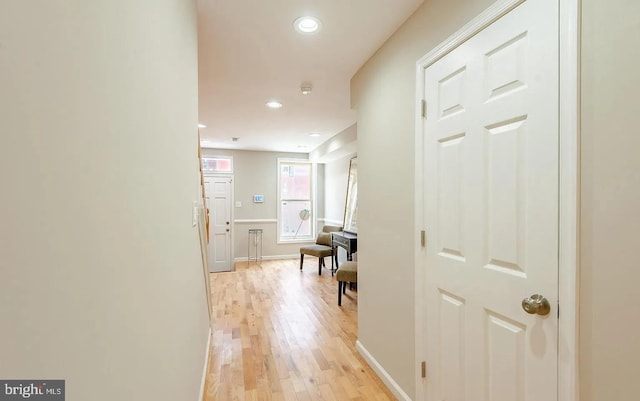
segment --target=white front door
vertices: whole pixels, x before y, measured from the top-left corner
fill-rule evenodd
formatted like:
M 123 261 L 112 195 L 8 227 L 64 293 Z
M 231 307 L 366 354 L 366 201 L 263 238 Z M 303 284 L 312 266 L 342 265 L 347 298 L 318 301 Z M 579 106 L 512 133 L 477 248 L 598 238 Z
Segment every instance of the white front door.
M 426 395 L 429 401 L 548 401 L 557 400 L 558 290 L 558 0 L 528 0 L 501 18 L 424 70 L 424 94 L 427 110 L 423 126 L 424 144 L 424 210 L 426 234 L 424 328 L 427 371 Z M 521 301 L 533 294 L 542 294 L 550 304 L 550 313 L 543 315 L 525 313 Z
M 204 176 L 206 202 L 209 214 L 209 244 L 208 249 L 209 271 L 213 272 L 230 271 L 232 267 L 231 258 L 231 232 L 232 228 L 231 219 L 231 188 L 232 178 L 223 176 Z

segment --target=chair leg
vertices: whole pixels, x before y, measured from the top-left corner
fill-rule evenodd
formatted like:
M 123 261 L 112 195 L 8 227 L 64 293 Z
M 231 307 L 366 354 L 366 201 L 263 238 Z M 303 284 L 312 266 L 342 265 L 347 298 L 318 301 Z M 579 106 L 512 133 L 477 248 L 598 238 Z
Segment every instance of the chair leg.
M 338 282 L 338 306 L 341 306 L 342 291 L 344 287 L 344 286 L 343 282 L 339 281 Z
M 318 274 L 321 275 L 322 269 L 323 258 L 320 257 L 318 261 Z
M 343 282 L 343 287 L 342 285 L 343 293 L 344 294 L 346 294 L 346 286 L 347 282 Z
M 333 250 L 332 248 L 332 253 L 330 257 L 331 259 L 331 274 L 333 278 L 334 272 L 334 263 Z
M 303 264 L 304 254 L 301 254 L 300 257 L 300 270 L 302 270 L 303 266 Z

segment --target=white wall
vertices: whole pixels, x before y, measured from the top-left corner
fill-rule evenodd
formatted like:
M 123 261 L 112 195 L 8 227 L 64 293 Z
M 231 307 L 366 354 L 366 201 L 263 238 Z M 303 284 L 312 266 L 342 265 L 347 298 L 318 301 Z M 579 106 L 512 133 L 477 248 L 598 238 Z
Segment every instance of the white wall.
M 638 325 L 634 319 L 638 295 L 640 244 L 638 208 L 640 204 L 640 137 L 637 133 L 638 94 L 640 87 L 640 75 L 636 72 L 640 57 L 637 50 L 640 40 L 640 3 L 632 0 L 582 0 L 581 164 L 580 323 L 580 400 L 585 401 L 630 401 L 639 399 L 640 383 L 635 377 L 640 356 L 640 344 L 637 340 Z M 413 315 L 413 210 L 413 114 L 415 61 L 489 5 L 489 0 L 465 1 L 426 0 L 423 5 L 352 79 L 352 100 L 358 111 L 359 192 L 360 264 L 366 265 L 359 278 L 359 340 L 409 396 L 414 394 Z M 393 252 L 389 252 L 388 243 L 394 243 Z
M 324 189 L 325 197 L 324 201 L 325 209 L 325 219 L 324 224 L 328 225 L 343 226 L 349 172 L 350 160 L 356 155 L 350 155 L 324 164 Z M 339 264 L 347 260 L 347 253 L 343 248 L 337 247 Z M 358 254 L 351 256 L 357 261 Z
M 344 219 L 345 205 L 350 161 L 353 156 L 347 156 L 324 165 L 324 182 L 325 202 L 324 215 L 326 224 L 342 226 Z
M 0 5 L 0 226 L 0 378 L 66 378 L 67 401 L 155 400 L 159 401 L 194 400 L 198 397 L 209 327 L 198 232 L 191 224 L 192 201 L 198 200 L 196 8 L 193 0 L 86 1 L 76 0 L 25 1 L 5 0 Z
M 214 149 L 202 149 L 203 156 L 232 156 L 234 165 L 234 201 L 242 201 L 242 207 L 233 207 L 234 223 L 235 259 L 246 260 L 248 248 L 248 228 L 263 228 L 263 257 L 271 258 L 284 257 L 299 257 L 300 243 L 290 244 L 277 244 L 277 158 L 307 159 L 308 154 Z M 354 153 L 317 166 L 317 206 L 316 215 L 319 220 L 317 230 L 320 231 L 323 224 L 342 225 L 346 196 L 349 162 Z M 265 194 L 265 203 L 253 203 L 253 194 Z M 346 260 L 346 254 L 340 249 L 340 260 Z M 351 148 L 354 139 L 347 142 Z M 268 222 L 260 222 L 255 220 L 271 220 Z M 334 147 L 334 153 L 340 150 Z
M 357 154 L 357 125 L 355 123 L 335 135 L 310 152 L 309 157 L 310 160 L 317 163 L 330 163 L 337 160 Z
M 248 249 L 248 230 L 254 228 L 263 229 L 263 257 L 273 258 L 278 257 L 299 257 L 300 243 L 288 244 L 277 244 L 277 162 L 278 158 L 299 159 L 307 159 L 309 155 L 300 153 L 287 153 L 214 149 L 202 149 L 203 156 L 213 156 L 217 155 L 232 156 L 234 165 L 234 202 L 241 202 L 242 206 L 233 208 L 235 224 L 234 243 L 234 258 L 246 260 Z M 253 197 L 256 193 L 264 195 L 264 203 L 253 203 Z M 272 220 L 269 222 L 258 222 L 254 220 Z M 238 222 L 238 220 L 249 220 L 249 222 Z M 319 186 L 320 191 L 324 188 Z
M 377 52 L 352 79 L 352 103 L 358 113 L 358 158 L 359 180 L 358 232 L 359 294 L 358 338 L 361 343 L 383 367 L 406 394 L 413 398 L 415 392 L 414 307 L 414 245 L 417 241 L 417 234 L 414 230 L 414 149 L 415 63 L 421 57 L 490 5 L 493 0 L 427 0 L 414 14 Z
M 640 80 L 638 69 L 640 62 L 640 3 L 633 0 L 583 0 L 582 69 L 582 143 L 581 156 L 582 166 L 581 271 L 580 292 L 581 345 L 580 350 L 581 401 L 636 401 L 640 396 L 640 382 L 637 377 L 640 360 L 640 342 L 637 335 L 640 325 L 637 320 L 638 286 L 640 279 L 640 168 L 638 123 Z

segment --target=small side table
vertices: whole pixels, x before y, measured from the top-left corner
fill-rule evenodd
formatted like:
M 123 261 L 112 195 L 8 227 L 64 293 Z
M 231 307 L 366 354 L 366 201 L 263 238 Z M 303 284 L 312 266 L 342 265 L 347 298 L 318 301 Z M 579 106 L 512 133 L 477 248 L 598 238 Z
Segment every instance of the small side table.
M 254 259 L 257 263 L 262 261 L 262 256 L 263 244 L 262 237 L 263 229 L 249 229 L 248 234 L 248 262 Z M 254 250 L 254 258 L 251 257 L 251 250 L 252 246 Z

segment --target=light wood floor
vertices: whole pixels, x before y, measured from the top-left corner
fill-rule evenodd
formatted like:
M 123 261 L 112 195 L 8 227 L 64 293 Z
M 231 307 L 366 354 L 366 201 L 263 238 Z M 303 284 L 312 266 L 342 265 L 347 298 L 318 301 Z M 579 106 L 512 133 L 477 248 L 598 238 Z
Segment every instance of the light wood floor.
M 277 401 L 385 401 L 396 400 L 356 351 L 357 329 L 357 292 L 348 290 L 342 301 L 342 307 L 337 307 L 337 283 L 328 269 L 323 269 L 322 277 L 317 275 L 317 258 L 307 257 L 301 273 L 298 260 L 263 261 L 260 265 L 253 262 L 236 264 L 236 272 L 211 274 L 211 281 L 215 320 L 209 366 L 204 401 L 270 400 Z

